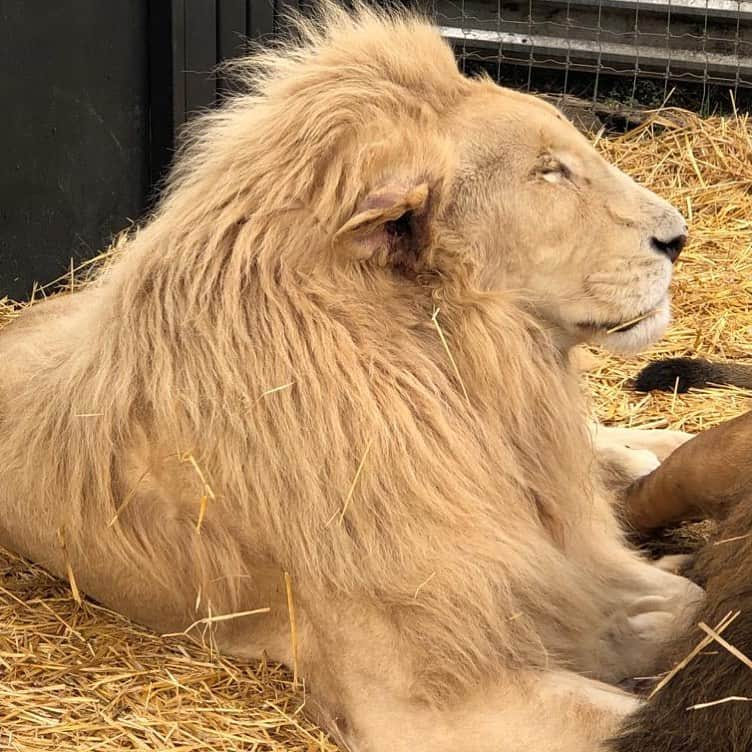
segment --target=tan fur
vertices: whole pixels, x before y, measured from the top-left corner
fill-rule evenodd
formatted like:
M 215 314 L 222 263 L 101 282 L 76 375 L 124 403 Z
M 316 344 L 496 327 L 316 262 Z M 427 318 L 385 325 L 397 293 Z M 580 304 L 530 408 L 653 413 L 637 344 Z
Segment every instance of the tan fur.
M 590 339 L 621 348 L 649 342 L 665 324 L 670 262 L 651 248 L 650 239 L 684 233 L 684 222 L 672 208 L 604 162 L 581 135 L 548 104 L 459 75 L 450 50 L 427 23 L 360 10 L 353 17 L 327 5 L 318 23 L 301 24 L 302 44 L 260 54 L 238 68 L 250 89 L 201 121 L 180 156 L 161 205 L 105 274 L 81 292 L 33 307 L 0 334 L 0 541 L 66 577 L 69 565 L 83 592 L 158 630 L 176 631 L 203 617 L 269 607 L 271 611 L 223 621 L 215 628 L 218 645 L 239 655 L 293 661 L 282 572 L 289 572 L 298 611 L 298 665 L 309 686 L 309 708 L 354 750 L 595 751 L 636 701 L 600 683 L 652 670 L 661 643 L 688 612 L 696 593 L 686 581 L 649 565 L 625 545 L 607 496 L 599 489 L 577 384 L 564 365 L 567 347 Z M 628 332 L 609 334 L 605 330 L 654 308 L 657 312 Z
M 752 456 L 752 411 L 699 434 L 669 456 L 660 468 L 642 478 L 632 485 L 625 496 L 624 505 L 626 521 L 637 530 L 647 532 L 683 521 L 708 518 L 724 518 L 740 499 L 748 497 L 750 492 L 749 460 Z

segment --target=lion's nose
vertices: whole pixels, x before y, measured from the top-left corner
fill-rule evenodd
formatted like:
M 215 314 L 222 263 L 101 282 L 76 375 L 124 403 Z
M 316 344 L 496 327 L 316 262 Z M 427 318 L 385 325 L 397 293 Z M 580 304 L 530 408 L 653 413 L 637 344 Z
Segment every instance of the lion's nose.
M 667 256 L 672 263 L 676 261 L 687 242 L 688 236 L 685 232 L 665 241 L 661 240 L 655 236 L 651 238 L 651 244 L 654 250 Z

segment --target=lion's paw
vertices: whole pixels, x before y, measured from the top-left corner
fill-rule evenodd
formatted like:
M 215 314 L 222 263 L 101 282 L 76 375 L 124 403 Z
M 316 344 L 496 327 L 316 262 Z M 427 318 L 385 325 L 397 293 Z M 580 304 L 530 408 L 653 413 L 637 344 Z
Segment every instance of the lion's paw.
M 704 596 L 704 591 L 686 578 L 660 571 L 661 577 L 660 590 L 639 595 L 625 603 L 622 611 L 616 616 L 610 639 L 614 640 L 620 663 L 617 680 L 631 677 L 651 675 L 664 667 L 660 665 L 667 643 L 690 627 Z
M 653 566 L 662 571 L 674 574 L 678 574 L 689 566 L 695 557 L 690 554 L 678 554 L 676 555 L 667 555 L 660 558 L 653 562 Z
M 619 467 L 631 482 L 635 481 L 642 477 L 651 473 L 660 466 L 660 461 L 657 455 L 650 450 L 625 448 L 618 450 L 618 459 Z
M 663 429 L 643 432 L 650 435 L 643 438 L 641 445 L 656 455 L 658 459 L 662 462 L 671 454 L 685 443 L 695 437 L 693 434 L 680 431 Z
M 685 578 L 674 576 L 678 581 L 674 592 L 646 595 L 636 599 L 627 606 L 627 622 L 629 630 L 636 640 L 660 646 L 691 625 L 693 618 L 704 598 L 704 592 L 701 588 Z
M 591 430 L 593 434 L 596 447 L 602 450 L 619 450 L 648 451 L 653 454 L 662 462 L 673 452 L 693 437 L 693 434 L 680 431 L 664 429 L 638 429 L 601 426 L 597 424 L 591 424 Z

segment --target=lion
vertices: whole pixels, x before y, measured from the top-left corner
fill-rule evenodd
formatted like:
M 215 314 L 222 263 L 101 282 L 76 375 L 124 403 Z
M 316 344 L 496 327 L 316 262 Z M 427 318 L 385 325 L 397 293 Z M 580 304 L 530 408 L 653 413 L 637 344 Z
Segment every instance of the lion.
M 94 599 L 162 633 L 210 625 L 218 648 L 236 656 L 280 661 L 296 669 L 307 685 L 307 707 L 337 741 L 358 752 L 600 751 L 639 701 L 612 684 L 654 670 L 664 643 L 691 618 L 702 592 L 689 581 L 651 564 L 625 543 L 613 497 L 602 486 L 577 378 L 567 366 L 568 351 L 584 341 L 619 349 L 642 347 L 666 326 L 672 264 L 686 240 L 687 226 L 676 209 L 608 164 L 557 110 L 533 97 L 460 75 L 451 50 L 432 24 L 409 14 L 325 5 L 315 20 L 298 23 L 299 40 L 255 55 L 237 68 L 246 88 L 200 120 L 178 156 L 160 205 L 104 272 L 82 290 L 30 307 L 0 333 L 0 544 L 44 565 Z
M 752 477 L 752 411 L 702 433 L 681 447 L 655 472 L 637 482 L 627 495 L 624 503 L 634 524 L 645 531 L 689 519 L 715 518 L 721 522 L 711 541 L 702 547 L 689 568 L 690 574 L 707 588 L 707 600 L 696 620 L 721 633 L 726 645 L 714 644 L 708 637 L 706 649 L 699 651 L 695 648 L 704 635 L 697 628 L 688 630 L 667 650 L 667 662 L 683 667 L 654 688 L 654 697 L 630 719 L 612 748 L 619 752 L 635 752 L 649 748 L 653 752 L 748 752 L 752 747 L 752 728 L 749 704 L 752 693 L 752 673 L 747 656 L 752 655 Z
M 632 528 L 647 533 L 685 521 L 695 521 L 709 518 L 724 519 L 737 504 L 752 493 L 752 474 L 749 469 L 749 460 L 752 456 L 752 412 L 748 412 L 701 433 L 673 452 L 659 468 L 635 481 L 628 489 L 623 499 L 624 518 Z

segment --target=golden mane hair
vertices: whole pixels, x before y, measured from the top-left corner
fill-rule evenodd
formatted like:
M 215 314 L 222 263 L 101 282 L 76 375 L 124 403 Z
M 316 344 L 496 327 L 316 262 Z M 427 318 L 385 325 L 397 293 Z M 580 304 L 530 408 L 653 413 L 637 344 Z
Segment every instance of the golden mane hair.
M 203 490 L 197 479 L 191 505 L 159 510 L 130 505 L 120 520 L 118 544 L 165 579 L 212 600 L 215 611 L 240 607 L 243 579 L 214 588 L 207 581 L 225 571 L 244 572 L 242 529 L 277 563 L 316 591 L 373 599 L 399 619 L 405 640 L 423 647 L 425 672 L 434 683 L 473 683 L 490 664 L 542 661 L 534 614 L 560 608 L 562 630 L 570 630 L 575 595 L 548 573 L 570 569 L 563 552 L 530 531 L 546 527 L 559 541 L 572 524 L 572 499 L 589 493 L 581 456 L 588 451 L 576 388 L 567 380 L 560 356 L 512 294 L 484 294 L 473 286 L 473 266 L 460 237 L 435 237 L 414 279 L 374 264 L 340 264 L 332 252 L 332 237 L 379 176 L 371 133 L 398 134 L 404 161 L 436 182 L 449 179 L 433 155 L 411 140 L 407 123 L 437 116 L 465 96 L 466 81 L 458 73 L 450 50 L 434 30 L 415 20 L 361 9 L 355 18 L 329 4 L 317 21 L 297 24 L 302 41 L 257 54 L 235 67 L 248 89 L 193 125 L 155 213 L 93 287 L 58 341 L 39 353 L 32 381 L 20 395 L 25 423 L 4 426 L 3 460 L 21 467 L 34 463 L 27 492 L 66 500 L 48 502 L 71 545 L 86 546 L 80 535 L 92 513 L 110 520 L 129 492 L 118 457 L 142 435 L 193 454 L 210 479 L 216 498 L 209 502 L 199 546 L 193 528 Z M 445 598 L 444 578 L 460 582 L 468 597 L 460 605 Z M 366 451 L 368 458 L 345 510 L 347 491 Z M 456 374 L 439 336 L 438 323 L 458 368 Z M 415 633 L 415 615 L 432 633 Z M 184 565 L 188 560 L 197 571 L 185 580 Z M 54 446 L 56 462 L 39 462 Z

